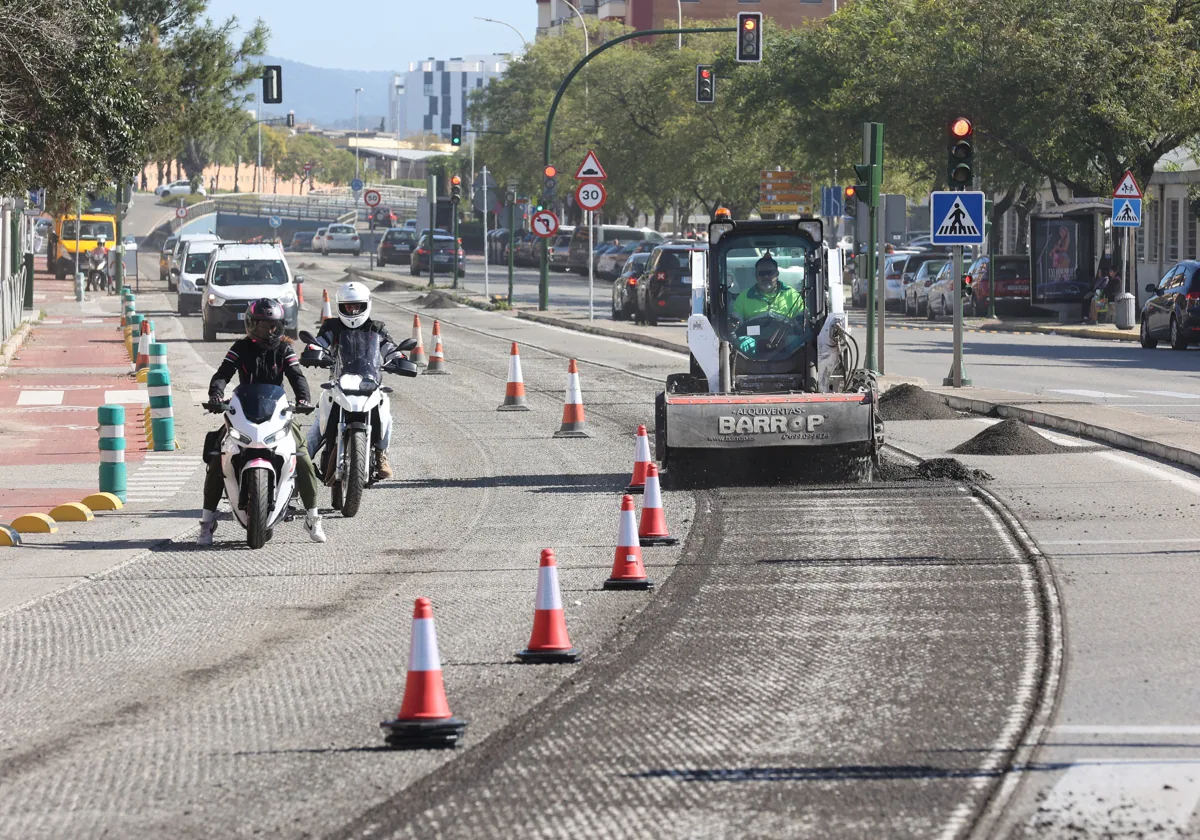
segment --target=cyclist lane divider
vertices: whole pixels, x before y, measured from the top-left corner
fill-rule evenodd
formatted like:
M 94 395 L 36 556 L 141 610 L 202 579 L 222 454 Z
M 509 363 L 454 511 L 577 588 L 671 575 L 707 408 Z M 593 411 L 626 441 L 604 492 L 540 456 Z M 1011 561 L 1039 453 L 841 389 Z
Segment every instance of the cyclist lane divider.
M 152 447 L 154 451 L 173 451 L 177 448 L 173 410 L 173 403 L 170 375 L 166 369 L 150 370 L 148 377 L 149 405 L 146 410 L 150 413 L 152 432 Z
M 126 498 L 127 479 L 125 459 L 125 408 L 121 405 L 101 405 L 98 410 L 99 428 L 99 490 L 103 493 L 110 493 L 123 504 Z

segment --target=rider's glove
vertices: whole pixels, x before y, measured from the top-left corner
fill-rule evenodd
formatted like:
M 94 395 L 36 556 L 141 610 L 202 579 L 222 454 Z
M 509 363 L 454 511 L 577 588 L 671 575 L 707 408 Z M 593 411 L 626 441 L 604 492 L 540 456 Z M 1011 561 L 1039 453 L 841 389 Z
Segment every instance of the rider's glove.
M 739 342 L 739 349 L 744 353 L 748 354 L 753 353 L 756 347 L 756 339 L 751 336 L 743 336 Z

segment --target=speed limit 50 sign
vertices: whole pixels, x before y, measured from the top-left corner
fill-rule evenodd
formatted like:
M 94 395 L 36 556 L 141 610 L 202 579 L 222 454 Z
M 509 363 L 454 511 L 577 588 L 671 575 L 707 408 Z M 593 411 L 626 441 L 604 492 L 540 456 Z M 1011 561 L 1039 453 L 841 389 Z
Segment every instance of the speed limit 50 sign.
M 603 185 L 598 182 L 590 181 L 580 184 L 576 191 L 576 198 L 578 206 L 583 210 L 592 211 L 602 208 L 606 201 L 606 191 Z

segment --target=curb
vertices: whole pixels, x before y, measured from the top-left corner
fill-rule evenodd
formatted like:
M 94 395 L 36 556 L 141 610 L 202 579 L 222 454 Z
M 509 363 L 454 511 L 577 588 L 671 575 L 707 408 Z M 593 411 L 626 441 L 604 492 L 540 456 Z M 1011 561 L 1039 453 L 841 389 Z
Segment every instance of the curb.
M 26 321 L 4 343 L 0 349 L 0 372 L 10 365 L 12 359 L 21 348 L 31 333 L 34 322 Z
M 494 307 L 486 301 L 478 299 L 470 293 L 463 294 L 460 290 L 437 287 L 430 288 L 427 284 L 419 284 L 389 275 L 383 275 L 376 272 L 351 267 L 346 269 L 346 274 L 352 276 L 376 282 L 392 282 L 410 291 L 429 292 L 437 292 L 444 295 L 459 304 L 490 312 L 513 311 L 515 310 L 502 310 Z
M 640 344 L 686 355 L 690 352 L 687 346 L 657 338 L 578 322 L 545 315 L 529 310 L 516 310 L 517 318 L 585 333 L 624 340 L 631 343 Z
M 1118 448 L 1136 452 L 1200 471 L 1200 452 L 1190 450 L 1091 423 L 1037 410 L 962 396 L 933 392 L 953 409 L 986 415 L 1017 419 L 1023 422 L 1110 444 Z
M 1141 339 L 1137 330 L 1123 331 L 1102 329 L 1094 327 L 1073 327 L 1066 325 L 1024 324 L 985 323 L 975 328 L 981 332 L 1013 333 L 1032 332 L 1070 337 L 1115 341 L 1136 342 Z

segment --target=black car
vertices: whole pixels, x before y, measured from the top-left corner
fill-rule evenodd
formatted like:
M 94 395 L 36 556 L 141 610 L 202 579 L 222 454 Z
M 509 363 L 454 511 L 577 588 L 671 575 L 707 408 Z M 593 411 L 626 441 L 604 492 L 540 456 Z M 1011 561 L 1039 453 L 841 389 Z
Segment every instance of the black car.
M 1200 341 L 1200 270 L 1200 261 L 1189 260 L 1178 263 L 1166 272 L 1157 285 L 1149 284 L 1144 288 L 1153 296 L 1145 302 L 1142 309 L 1141 346 L 1148 349 L 1155 348 L 1160 340 L 1168 340 L 1173 349 L 1186 350 L 1190 343 Z
M 459 268 L 458 276 L 465 276 L 465 253 L 457 244 L 452 236 L 435 234 L 432 238 L 432 250 L 429 235 L 424 236 L 411 256 L 410 273 L 415 276 L 427 274 L 430 268 L 430 259 L 432 255 L 434 272 L 453 273 L 455 251 L 457 247 Z
M 655 326 L 660 318 L 688 319 L 692 310 L 691 254 L 695 251 L 708 249 L 706 244 L 690 245 L 665 245 L 655 248 L 637 285 L 637 302 L 635 318 L 638 322 Z
M 303 231 L 294 233 L 291 241 L 287 250 L 294 251 L 311 250 L 312 241 L 316 231 Z
M 384 206 L 376 206 L 371 212 L 371 219 L 376 227 L 390 227 L 396 224 L 399 220 L 398 216 L 390 207 Z
M 622 270 L 614 281 L 612 291 L 612 320 L 628 320 L 635 314 L 637 306 L 636 296 L 638 284 L 650 257 L 650 252 L 633 253 L 626 261 Z
M 411 229 L 401 228 L 390 228 L 382 235 L 377 251 L 377 260 L 379 268 L 385 267 L 389 264 L 407 264 L 411 263 L 412 250 L 416 242 L 416 232 Z

